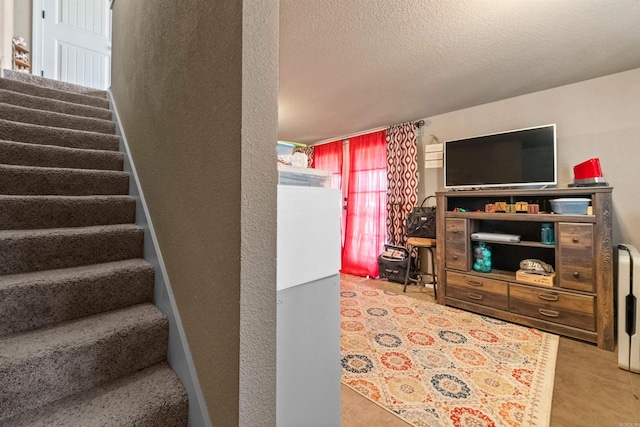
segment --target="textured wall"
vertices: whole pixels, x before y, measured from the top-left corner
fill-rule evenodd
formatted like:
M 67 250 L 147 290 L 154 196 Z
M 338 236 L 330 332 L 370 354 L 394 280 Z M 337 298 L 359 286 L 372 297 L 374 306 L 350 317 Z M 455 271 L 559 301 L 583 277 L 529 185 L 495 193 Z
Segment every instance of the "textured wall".
M 640 157 L 640 119 L 640 68 L 629 71 L 483 105 L 436 116 L 424 119 L 432 124 L 422 128 L 422 143 L 419 148 L 420 159 L 423 158 L 424 144 L 429 142 L 433 133 L 442 141 L 520 128 L 553 123 L 557 123 L 558 171 L 558 185 L 563 188 L 573 181 L 573 166 L 594 157 L 599 157 L 605 179 L 614 187 L 613 198 L 614 243 L 624 242 L 634 244 L 640 248 L 640 200 L 637 196 L 637 187 L 640 176 L 638 164 Z M 420 194 L 429 194 L 443 190 L 443 169 L 421 169 Z
M 275 425 L 275 262 L 276 178 L 274 155 L 277 126 L 278 1 L 164 0 L 160 2 L 116 1 L 113 17 L 113 45 L 112 90 L 140 179 L 211 419 L 213 425 Z

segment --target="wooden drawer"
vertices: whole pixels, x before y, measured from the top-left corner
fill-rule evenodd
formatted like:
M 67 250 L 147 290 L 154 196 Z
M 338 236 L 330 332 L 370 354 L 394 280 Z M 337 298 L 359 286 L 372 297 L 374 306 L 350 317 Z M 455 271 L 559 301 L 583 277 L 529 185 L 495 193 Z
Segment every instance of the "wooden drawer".
M 509 306 L 512 313 L 523 315 L 595 332 L 595 298 L 591 296 L 578 295 L 560 291 L 545 289 L 510 283 L 509 288 Z
M 594 272 L 593 267 L 594 263 L 593 246 L 593 224 L 558 223 L 558 256 L 557 260 L 558 280 L 558 285 L 563 288 L 589 292 L 594 292 Z
M 467 253 L 468 241 L 468 234 L 466 228 L 467 221 L 463 219 L 447 218 L 445 224 L 446 224 L 445 237 L 445 267 L 447 268 L 466 271 L 468 267 L 468 257 Z
M 457 273 L 448 271 L 446 274 L 446 296 L 449 297 L 508 311 L 508 283 L 503 281 L 489 279 L 471 275 Z

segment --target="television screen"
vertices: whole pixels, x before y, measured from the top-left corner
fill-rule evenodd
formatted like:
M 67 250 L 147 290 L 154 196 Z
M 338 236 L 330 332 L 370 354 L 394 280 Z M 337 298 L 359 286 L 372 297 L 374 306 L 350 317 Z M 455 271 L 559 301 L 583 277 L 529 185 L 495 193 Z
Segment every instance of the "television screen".
M 445 187 L 455 189 L 494 187 L 533 186 L 555 185 L 557 181 L 555 124 L 548 125 L 462 139 L 446 141 L 444 149 L 445 163 Z

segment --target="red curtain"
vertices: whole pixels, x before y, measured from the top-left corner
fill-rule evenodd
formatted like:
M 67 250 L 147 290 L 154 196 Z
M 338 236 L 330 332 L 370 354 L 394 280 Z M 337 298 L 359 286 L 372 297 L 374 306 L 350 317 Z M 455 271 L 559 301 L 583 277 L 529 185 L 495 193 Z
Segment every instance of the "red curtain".
M 386 130 L 377 132 L 349 139 L 349 157 L 350 167 L 348 185 L 347 217 L 345 231 L 345 239 L 342 257 L 342 272 L 360 276 L 378 277 L 377 257 L 383 251 L 386 238 L 386 201 L 387 197 Z
M 314 146 L 314 161 L 313 165 L 314 169 L 327 170 L 332 173 L 332 181 L 331 188 L 341 189 L 343 161 L 343 144 L 342 140 L 337 141 Z

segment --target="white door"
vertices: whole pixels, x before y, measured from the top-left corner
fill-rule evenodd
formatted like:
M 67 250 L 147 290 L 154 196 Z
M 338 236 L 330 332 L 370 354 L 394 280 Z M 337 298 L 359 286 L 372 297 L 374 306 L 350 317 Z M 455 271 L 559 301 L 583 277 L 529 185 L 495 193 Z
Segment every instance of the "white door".
M 40 65 L 40 74 L 45 77 L 76 84 L 105 90 L 110 86 L 111 26 L 110 0 L 34 0 L 34 11 L 34 74 L 39 73 L 35 65 Z M 38 56 L 41 62 L 37 63 Z

